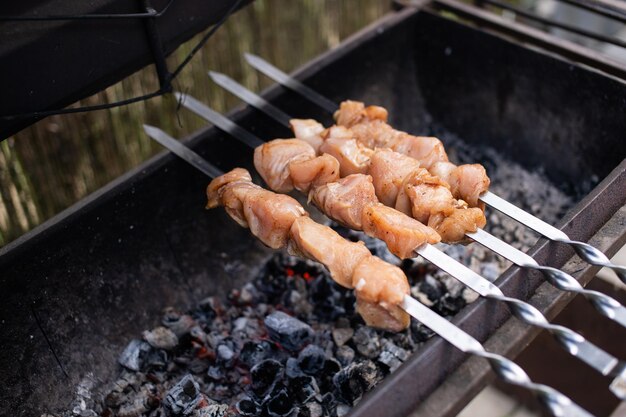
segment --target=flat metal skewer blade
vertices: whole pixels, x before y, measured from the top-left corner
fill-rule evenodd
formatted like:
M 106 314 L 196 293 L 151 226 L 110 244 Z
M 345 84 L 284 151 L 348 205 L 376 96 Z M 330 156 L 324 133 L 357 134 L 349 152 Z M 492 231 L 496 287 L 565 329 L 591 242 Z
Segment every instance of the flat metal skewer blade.
M 468 287 L 484 297 L 493 294 L 502 294 L 499 288 L 478 274 L 433 246 L 429 244 L 424 244 L 415 251 L 424 258 L 432 263 Z
M 287 88 L 302 95 L 328 112 L 332 113 L 338 109 L 338 104 L 330 100 L 291 76 L 287 74 L 260 57 L 249 53 L 244 53 L 244 56 L 247 62 L 253 67 L 270 78 Z
M 208 162 L 195 152 L 160 129 L 149 125 L 144 124 L 143 127 L 147 135 L 178 156 L 208 176 L 214 178 L 224 173 L 221 170 Z
M 175 92 L 175 95 L 177 99 L 182 105 L 222 130 L 235 137 L 242 142 L 252 148 L 255 148 L 261 145 L 265 142 L 241 127 L 226 117 L 212 109 L 193 97 L 192 96 Z
M 605 267 L 613 270 L 621 281 L 626 283 L 626 266 L 614 264 L 601 251 L 586 243 L 572 240 L 562 231 L 510 203 L 489 191 L 478 197 L 481 201 L 546 237 L 552 240 L 572 245 L 580 257 L 590 264 Z M 261 58 L 250 54 L 244 54 L 249 64 L 273 80 L 299 94 L 332 114 L 338 109 L 338 105 L 295 79 Z M 329 103 L 335 105 L 330 107 Z
M 290 127 L 290 123 L 291 117 L 270 103 L 259 95 L 249 90 L 231 78 L 223 74 L 209 70 L 209 75 L 215 83 L 233 94 L 260 111 L 287 127 Z

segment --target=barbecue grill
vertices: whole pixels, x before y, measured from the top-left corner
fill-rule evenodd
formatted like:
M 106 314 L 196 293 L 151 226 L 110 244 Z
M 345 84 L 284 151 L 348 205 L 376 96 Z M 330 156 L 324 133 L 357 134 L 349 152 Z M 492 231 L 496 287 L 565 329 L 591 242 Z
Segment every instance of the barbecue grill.
M 73 388 L 88 372 L 103 380 L 113 376 L 115 359 L 130 338 L 151 322 L 163 305 L 186 305 L 208 293 L 222 294 L 246 281 L 269 255 L 269 251 L 248 237 L 248 232 L 235 226 L 222 212 L 203 213 L 205 177 L 168 154 L 152 160 L 2 250 L 0 284 L 6 300 L 0 309 L 3 329 L 0 383 L 7 387 L 0 400 L 10 415 L 29 415 L 61 408 L 73 398 Z M 488 144 L 527 167 L 542 169 L 555 183 L 563 184 L 578 201 L 558 226 L 574 239 L 589 241 L 611 256 L 625 242 L 626 156 L 626 87 L 617 68 L 579 53 L 545 36 L 538 49 L 528 44 L 530 35 L 510 37 L 516 30 L 512 24 L 504 37 L 493 23 L 487 28 L 442 18 L 436 10 L 451 6 L 439 1 L 418 9 L 406 8 L 390 15 L 297 72 L 296 77 L 334 101 L 353 97 L 388 107 L 396 125 L 409 132 L 441 125 L 473 144 Z M 460 365 L 466 357 L 439 339 L 433 339 L 358 404 L 351 415 L 407 415 L 419 405 L 422 415 L 454 415 L 489 378 L 488 364 L 471 359 Z M 515 321 L 504 306 L 480 300 L 464 308 L 453 321 L 494 351 L 513 357 L 539 332 Z M 511 268 L 496 281 L 506 294 L 530 302 L 551 319 L 574 297 L 544 284 L 540 274 Z M 208 127 L 186 139 L 187 144 L 224 171 L 238 165 L 252 170 L 249 148 Z M 539 262 L 569 271 L 585 285 L 598 269 L 579 261 L 568 246 L 541 241 L 528 252 Z M 262 94 L 267 100 L 294 115 L 331 122 L 327 113 L 291 92 L 275 86 Z M 248 106 L 230 115 L 236 123 L 263 138 L 289 137 L 289 131 Z M 452 3 L 458 12 L 466 7 Z

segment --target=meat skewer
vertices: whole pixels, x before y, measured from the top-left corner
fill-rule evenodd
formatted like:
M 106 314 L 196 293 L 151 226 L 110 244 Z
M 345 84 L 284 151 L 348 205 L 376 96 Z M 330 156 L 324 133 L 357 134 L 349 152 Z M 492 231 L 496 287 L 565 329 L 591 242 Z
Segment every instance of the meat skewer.
M 503 199 L 490 191 L 486 191 L 478 196 L 479 200 L 501 212 L 540 234 L 553 241 L 571 245 L 579 256 L 585 261 L 593 265 L 605 267 L 613 270 L 622 282 L 626 283 L 626 266 L 619 265 L 612 263 L 604 253 L 587 243 L 570 239 L 568 235 L 562 231 L 538 218 Z M 246 53 L 245 58 L 249 64 L 275 81 L 306 98 L 332 114 L 340 107 L 335 103 L 291 77 L 260 57 Z
M 572 276 L 556 268 L 540 265 L 532 257 L 484 231 L 478 228 L 475 232 L 465 233 L 468 237 L 502 256 L 521 267 L 540 271 L 552 285 L 561 290 L 580 294 L 590 301 L 596 310 L 606 317 L 626 328 L 626 309 L 615 299 L 599 292 L 586 289 Z M 274 109 L 272 113 L 281 111 L 259 96 L 246 89 L 225 75 L 213 73 L 213 78 L 218 80 L 221 86 L 226 87 L 222 78 L 229 78 L 228 88 L 236 88 L 233 92 L 241 97 L 248 97 L 253 94 L 255 99 L 247 102 L 263 112 L 268 108 Z M 188 107 L 192 105 L 190 99 Z M 245 95 L 240 91 L 246 91 Z
M 508 383 L 528 389 L 536 395 L 555 416 L 591 417 L 591 414 L 551 387 L 532 382 L 523 369 L 507 358 L 487 351 L 477 340 L 411 297 L 405 294 L 398 306 L 410 315 L 414 317 L 461 351 L 484 358 L 489 362 L 495 373 Z M 218 203 L 229 204 L 230 214 L 238 223 L 245 221 L 249 225 L 245 208 L 240 208 L 236 202 L 240 201 L 245 207 L 246 197 L 241 201 L 236 195 L 246 194 L 245 188 L 259 201 L 269 197 L 266 190 L 261 191 L 248 181 L 244 172 L 233 170 L 228 180 L 225 176 L 213 178 L 218 170 L 182 144 L 155 127 L 144 125 L 144 129 L 149 136 L 160 143 L 171 151 L 214 179 L 208 191 L 211 205 Z M 317 228 L 310 219 L 299 210 L 295 201 L 284 200 L 287 207 L 282 207 L 295 218 L 288 233 L 297 225 L 292 235 L 306 238 L 305 234 L 299 231 L 300 222 L 304 223 L 304 228 L 309 227 Z M 285 218 L 281 218 L 279 223 L 283 226 L 283 235 L 285 230 Z M 302 254 L 314 257 L 317 255 L 305 250 Z M 280 242 L 280 239 L 270 239 L 269 242 Z M 220 193 L 220 189 L 225 187 L 224 191 Z M 379 261 L 369 260 L 375 264 Z M 275 212 L 269 211 L 270 216 Z M 231 194 L 230 198 L 225 194 Z
M 352 174 L 339 181 L 339 162 L 328 153 L 318 157 L 313 147 L 306 142 L 296 139 L 281 139 L 265 142 L 257 138 L 258 145 L 254 153 L 254 164 L 263 179 L 275 191 L 285 193 L 297 189 L 308 194 L 317 207 L 329 217 L 353 229 L 365 231 L 368 235 L 385 241 L 392 252 L 401 258 L 408 258 L 420 254 L 447 272 L 452 268 L 451 275 L 484 297 L 506 303 L 516 317 L 526 323 L 549 331 L 567 351 L 604 375 L 612 375 L 616 377 L 612 387 L 619 387 L 620 383 L 626 376 L 621 374 L 625 366 L 619 360 L 587 341 L 579 334 L 565 327 L 551 324 L 538 310 L 528 303 L 504 295 L 499 288 L 461 264 L 434 248 L 431 244 L 438 241 L 433 230 L 400 212 L 383 205 L 376 199 L 370 175 Z M 236 137 L 237 133 L 229 131 L 229 126 L 234 123 L 216 112 L 204 113 L 207 120 Z M 201 110 L 203 105 L 187 95 L 182 101 L 183 105 Z M 626 399 L 626 394 L 615 388 L 615 394 Z M 238 127 L 237 132 L 246 131 Z M 192 105 L 186 104 L 189 99 Z

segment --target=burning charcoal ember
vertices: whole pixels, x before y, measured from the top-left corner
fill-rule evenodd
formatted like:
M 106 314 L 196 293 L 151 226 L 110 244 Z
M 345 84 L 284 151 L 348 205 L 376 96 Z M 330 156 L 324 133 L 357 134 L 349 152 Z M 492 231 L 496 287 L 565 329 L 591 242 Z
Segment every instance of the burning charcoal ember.
M 266 411 L 269 417 L 282 417 L 291 415 L 295 408 L 294 399 L 290 397 L 285 389 L 283 389 L 278 392 L 271 396 L 271 397 L 265 404 Z
M 197 326 L 194 326 L 190 329 L 189 334 L 194 340 L 202 344 L 206 344 L 207 342 L 207 336 L 203 329 L 199 326 L 195 325 Z
M 307 324 L 283 312 L 277 311 L 268 316 L 264 322 L 269 334 L 270 338 L 278 343 L 283 347 L 291 351 L 298 351 L 307 344 L 310 343 L 314 335 L 313 329 Z
M 355 333 L 353 337 L 353 341 L 355 345 L 357 351 L 362 355 L 367 358 L 376 358 L 380 353 L 381 348 L 379 338 L 375 330 L 369 327 L 361 326 Z
M 316 380 L 310 376 L 299 376 L 290 379 L 289 384 L 289 391 L 290 395 L 297 399 L 301 403 L 305 403 L 317 397 L 321 399 L 320 394 L 320 389 L 317 384 Z
M 371 389 L 378 381 L 382 379 L 382 374 L 376 365 L 370 359 L 365 361 L 351 364 L 337 373 L 333 379 L 334 384 L 340 396 L 350 404 L 354 404 L 363 394 Z
M 134 371 L 140 371 L 143 367 L 145 363 L 145 360 L 152 349 L 148 343 L 142 340 L 134 339 L 126 347 L 118 359 L 118 362 L 123 366 Z
M 342 346 L 350 340 L 354 334 L 354 330 L 350 327 L 345 328 L 335 328 L 332 332 L 332 336 L 334 341 L 337 346 Z
M 397 346 L 389 340 L 385 340 L 383 343 L 382 351 L 378 358 L 378 361 L 384 364 L 389 368 L 390 372 L 395 371 L 409 356 L 409 352 Z
M 158 327 L 150 331 L 144 331 L 142 334 L 143 339 L 147 342 L 153 347 L 159 349 L 172 350 L 177 346 L 178 342 L 178 338 L 171 330 L 164 327 Z
M 184 417 L 191 416 L 202 397 L 198 383 L 194 379 L 191 375 L 185 375 L 179 382 L 168 391 L 163 402 L 163 404 L 169 416 L 176 417 Z
M 163 325 L 171 330 L 179 339 L 184 336 L 190 333 L 190 331 L 196 324 L 195 320 L 189 315 L 185 314 L 181 314 L 174 309 L 170 307 L 165 309 L 164 314 L 162 321 Z
M 267 359 L 254 366 L 251 370 L 251 377 L 252 381 L 251 388 L 257 397 L 261 398 L 271 389 L 276 381 L 277 380 L 282 378 L 283 370 L 283 365 L 278 361 L 271 359 Z
M 323 367 L 325 362 L 325 353 L 323 349 L 316 345 L 309 345 L 300 352 L 298 356 L 298 364 L 300 369 L 304 372 L 310 375 L 314 375 L 318 373 Z
M 346 366 L 350 364 L 354 359 L 355 355 L 355 351 L 350 347 L 346 345 L 342 345 L 344 346 L 339 347 L 335 353 L 336 359 L 342 364 L 340 365 Z
M 244 398 L 236 403 L 235 408 L 238 413 L 243 416 L 256 416 L 260 414 L 261 408 L 256 402 L 249 398 Z

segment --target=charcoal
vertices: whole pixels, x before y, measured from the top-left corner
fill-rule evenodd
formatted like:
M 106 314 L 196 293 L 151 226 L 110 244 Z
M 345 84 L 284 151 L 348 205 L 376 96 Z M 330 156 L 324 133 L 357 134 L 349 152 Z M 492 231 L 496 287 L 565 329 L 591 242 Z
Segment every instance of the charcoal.
M 465 300 L 462 296 L 454 297 L 449 294 L 445 294 L 435 305 L 435 311 L 444 316 L 453 316 L 463 308 L 466 304 Z
M 436 301 L 440 299 L 445 293 L 445 289 L 442 284 L 438 281 L 430 274 L 426 274 L 425 278 L 419 285 L 419 291 L 423 293 L 427 296 L 430 301 Z
M 376 358 L 380 353 L 381 348 L 379 338 L 375 330 L 369 327 L 363 326 L 354 333 L 353 339 L 356 349 L 359 353 L 367 358 Z
M 213 403 L 201 408 L 196 409 L 193 414 L 193 417 L 226 417 L 229 413 L 229 406 L 225 404 Z
M 177 384 L 168 391 L 164 400 L 163 404 L 169 416 L 176 417 L 182 417 L 191 416 L 202 397 L 200 393 L 200 389 L 198 384 L 191 375 L 185 375 Z
M 378 361 L 382 363 L 388 367 L 391 372 L 395 371 L 409 356 L 409 352 L 397 346 L 390 341 L 386 340 L 383 344 L 382 351 L 378 357 Z
M 260 398 L 264 396 L 273 386 L 276 380 L 282 378 L 283 369 L 283 365 L 277 361 L 270 358 L 259 363 L 250 370 L 252 382 L 251 387 L 253 392 Z
M 296 378 L 296 377 L 304 375 L 303 371 L 300 368 L 298 364 L 298 359 L 296 358 L 291 357 L 287 359 L 285 366 L 285 373 L 287 377 L 292 378 Z
M 321 404 L 324 411 L 324 415 L 334 415 L 336 406 L 336 400 L 334 395 L 332 392 L 328 392 L 322 396 Z
M 239 360 L 249 368 L 262 361 L 269 358 L 275 357 L 278 349 L 276 348 L 275 344 L 269 341 L 264 340 L 259 342 L 254 342 L 250 341 L 245 343 L 239 355 Z
M 202 344 L 206 344 L 207 342 L 207 336 L 203 329 L 199 326 L 198 327 L 197 325 L 192 327 L 189 331 L 189 335 L 194 339 L 200 343 Z
M 289 391 L 290 395 L 296 398 L 301 403 L 305 403 L 319 395 L 320 391 L 316 381 L 313 377 L 309 376 L 298 376 L 289 380 Z
M 314 333 L 312 328 L 307 324 L 283 312 L 277 311 L 266 317 L 264 322 L 269 334 L 270 338 L 278 343 L 283 347 L 291 351 L 298 351 L 312 340 Z
M 242 399 L 236 403 L 235 408 L 240 415 L 245 416 L 255 416 L 260 414 L 261 409 L 257 403 L 249 398 L 247 397 Z
M 267 412 L 268 417 L 280 417 L 289 416 L 294 410 L 295 406 L 293 398 L 290 397 L 284 388 L 277 393 L 273 395 L 265 405 Z
M 221 344 L 217 348 L 216 359 L 217 363 L 227 368 L 232 367 L 236 359 L 234 349 L 233 351 L 233 346 L 232 342 L 226 342 Z
M 323 416 L 324 412 L 321 404 L 315 401 L 311 401 L 303 405 L 300 409 L 297 417 L 319 417 Z
M 350 410 L 350 406 L 340 403 L 338 404 L 337 404 L 335 412 L 337 417 L 341 417 L 348 414 Z
M 354 330 L 350 327 L 346 328 L 337 328 L 333 329 L 332 334 L 333 340 L 337 346 L 342 346 L 350 340 L 354 334 Z
M 434 332 L 422 324 L 414 320 L 410 324 L 411 330 L 411 335 L 417 343 L 424 342 L 431 338 L 434 334 Z
M 495 281 L 499 277 L 501 270 L 500 266 L 495 262 L 483 262 L 483 263 L 480 269 L 480 274 L 487 279 L 491 281 Z
M 150 410 L 146 404 L 144 398 L 140 397 L 134 400 L 133 402 L 122 405 L 119 409 L 117 413 L 117 417 L 139 417 L 146 412 Z
M 124 350 L 118 359 L 118 362 L 123 366 L 134 371 L 139 371 L 143 369 L 146 360 L 149 354 L 152 350 L 151 346 L 147 342 L 133 338 Z
M 225 378 L 226 372 L 224 368 L 220 366 L 210 366 L 207 371 L 207 375 L 211 380 L 218 381 L 218 382 Z
M 142 333 L 143 339 L 147 342 L 153 347 L 159 349 L 171 350 L 175 348 L 178 343 L 178 339 L 176 335 L 169 329 L 160 326 L 150 331 L 145 331 Z
M 209 362 L 206 360 L 198 358 L 195 358 L 191 360 L 191 361 L 188 365 L 188 370 L 193 373 L 196 374 L 201 374 L 205 372 L 207 372 L 209 366 Z
M 323 369 L 320 372 L 316 377 L 321 390 L 325 392 L 328 391 L 332 391 L 334 386 L 333 378 L 341 368 L 341 364 L 336 360 L 332 358 L 330 358 L 325 361 Z
M 319 346 L 315 345 L 309 345 L 300 352 L 298 356 L 298 364 L 300 369 L 305 373 L 312 375 L 316 374 L 323 368 L 325 361 L 325 352 Z
M 341 364 L 341 365 L 346 366 L 351 363 L 354 359 L 355 355 L 355 351 L 350 347 L 346 345 L 344 345 L 337 349 L 335 353 L 336 360 L 337 359 Z
M 357 400 L 366 392 L 374 386 L 382 377 L 380 370 L 376 366 L 370 359 L 365 361 L 351 364 L 340 371 L 334 376 L 333 381 L 336 388 L 341 397 L 346 400 L 349 404 L 353 404 Z
M 196 324 L 195 320 L 189 315 L 185 314 L 181 314 L 174 309 L 170 307 L 165 309 L 164 314 L 162 321 L 163 325 L 171 330 L 179 339 L 184 336 L 189 334 L 190 331 Z

